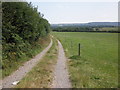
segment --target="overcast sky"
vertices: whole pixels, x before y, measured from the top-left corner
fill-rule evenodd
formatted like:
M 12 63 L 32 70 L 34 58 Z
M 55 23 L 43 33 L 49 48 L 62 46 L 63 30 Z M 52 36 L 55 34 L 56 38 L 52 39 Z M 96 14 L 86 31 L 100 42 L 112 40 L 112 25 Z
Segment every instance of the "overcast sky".
M 109 2 L 104 0 L 104 2 L 95 1 L 97 2 L 94 1 L 94 0 L 90 2 L 75 2 L 77 0 L 74 0 L 74 3 L 72 0 L 68 1 L 70 2 L 66 2 L 60 1 L 62 2 L 58 2 L 50 1 L 52 2 L 43 1 L 45 2 L 41 1 L 41 2 L 36 1 L 32 2 L 33 5 L 38 6 L 38 11 L 44 14 L 44 18 L 46 18 L 51 24 L 62 23 L 79 23 L 96 22 L 117 22 L 118 20 L 118 4 L 117 0 L 113 2 L 113 0 L 108 0 L 111 2 Z M 31 1 L 29 0 L 28 0 L 26 1 Z

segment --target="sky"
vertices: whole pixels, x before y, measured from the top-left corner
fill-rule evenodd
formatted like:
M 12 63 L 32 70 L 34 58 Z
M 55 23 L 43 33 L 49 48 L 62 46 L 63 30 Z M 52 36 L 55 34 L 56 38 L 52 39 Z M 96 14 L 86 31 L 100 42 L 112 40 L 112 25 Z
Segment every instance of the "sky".
M 94 0 L 90 2 L 89 0 L 89 2 L 85 0 L 84 2 L 81 1 L 79 2 L 75 0 L 74 1 L 70 0 L 68 3 L 68 0 L 65 2 L 61 0 L 61 1 L 54 2 L 56 1 L 53 0 L 49 2 L 47 1 L 31 1 L 34 6 L 38 6 L 38 11 L 42 13 L 43 15 L 44 13 L 44 18 L 46 18 L 49 22 L 51 24 L 68 23 L 80 23 L 97 22 L 117 22 L 118 20 L 118 4 L 117 0 L 113 2 L 112 0 L 109 0 L 109 2 L 104 0 L 105 1 L 99 2 L 101 1 L 96 1 Z M 31 0 L 27 0 L 28 2 Z

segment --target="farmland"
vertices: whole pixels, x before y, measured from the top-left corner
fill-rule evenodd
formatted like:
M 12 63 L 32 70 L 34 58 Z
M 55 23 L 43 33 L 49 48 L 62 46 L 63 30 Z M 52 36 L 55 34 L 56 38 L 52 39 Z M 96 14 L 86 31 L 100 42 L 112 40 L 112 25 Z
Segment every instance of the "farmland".
M 64 48 L 66 55 L 68 58 L 68 66 L 70 75 L 70 79 L 72 83 L 73 88 L 104 88 L 117 87 L 118 85 L 118 34 L 116 33 L 95 33 L 81 32 L 53 32 L 52 34 L 61 41 L 62 44 Z M 81 54 L 82 55 L 78 56 L 78 46 L 79 42 L 81 45 Z

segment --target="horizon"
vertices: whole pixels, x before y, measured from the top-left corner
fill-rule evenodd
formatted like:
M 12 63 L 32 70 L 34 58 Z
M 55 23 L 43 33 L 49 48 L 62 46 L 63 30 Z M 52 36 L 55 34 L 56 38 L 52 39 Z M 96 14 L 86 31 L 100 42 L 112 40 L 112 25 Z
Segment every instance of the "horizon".
M 116 2 L 71 2 L 73 3 L 69 2 L 32 2 L 33 6 L 38 7 L 38 12 L 42 13 L 43 15 L 44 13 L 44 18 L 48 20 L 50 24 L 70 23 L 80 23 L 97 22 L 118 22 L 118 3 Z
M 107 21 L 105 22 L 92 22 L 80 23 L 81 22 L 76 23 L 72 22 L 74 23 L 52 23 L 55 24 L 81 24 L 94 23 L 120 23 L 118 21 L 116 22 Z

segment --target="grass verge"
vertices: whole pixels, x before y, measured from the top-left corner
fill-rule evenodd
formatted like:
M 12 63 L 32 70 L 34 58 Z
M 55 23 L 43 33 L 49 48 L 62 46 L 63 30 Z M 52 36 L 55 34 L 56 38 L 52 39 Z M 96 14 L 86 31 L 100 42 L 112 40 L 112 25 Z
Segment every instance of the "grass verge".
M 70 79 L 72 83 L 72 87 L 75 88 L 117 88 L 118 86 L 118 33 L 100 33 L 76 32 L 54 32 L 53 35 L 58 38 L 61 42 L 64 48 L 66 55 L 70 60 L 68 62 L 69 71 L 70 75 Z M 79 42 L 81 45 L 81 56 L 78 56 L 78 46 Z
M 47 53 L 33 69 L 23 78 L 17 86 L 14 87 L 17 88 L 50 88 L 51 86 L 52 81 L 53 77 L 53 72 L 52 74 L 54 67 L 55 63 L 56 65 L 57 57 L 57 42 L 54 38 L 53 43 L 53 44 L 49 51 Z
M 46 36 L 48 37 L 40 38 L 38 42 L 36 42 L 36 45 L 32 47 L 32 48 L 29 52 L 31 53 L 30 57 L 29 55 L 24 55 L 16 61 L 12 60 L 14 61 L 9 61 L 8 59 L 8 62 L 5 62 L 6 66 L 2 71 L 2 79 L 6 77 L 7 76 L 8 76 L 13 72 L 18 69 L 21 65 L 32 58 L 39 53 L 45 48 L 49 45 L 50 41 L 50 37 L 49 39 L 50 36 Z M 3 60 L 2 62 L 4 62 Z

